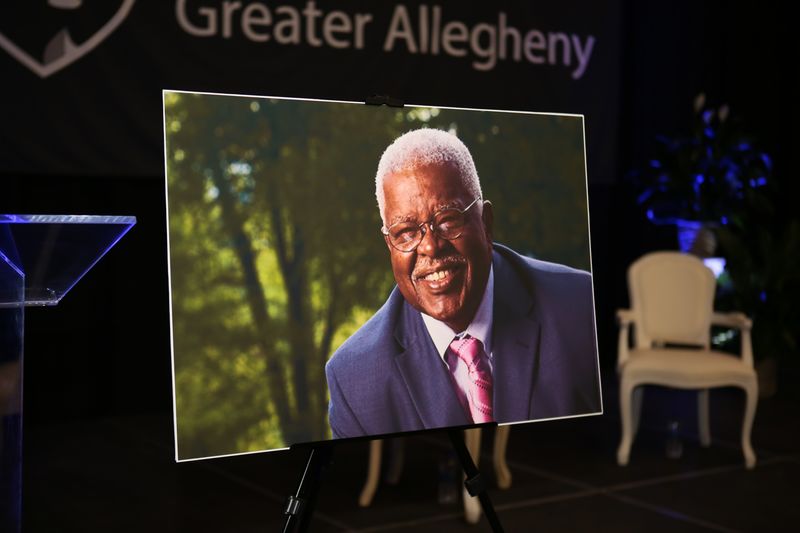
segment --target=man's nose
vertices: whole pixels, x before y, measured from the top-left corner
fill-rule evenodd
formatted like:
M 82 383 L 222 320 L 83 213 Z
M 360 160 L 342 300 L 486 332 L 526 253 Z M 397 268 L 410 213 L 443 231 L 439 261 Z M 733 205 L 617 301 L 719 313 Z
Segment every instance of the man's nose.
M 424 235 L 417 249 L 417 253 L 431 257 L 437 257 L 440 253 L 441 249 L 446 245 L 446 240 L 438 236 L 436 232 L 432 229 L 430 224 L 428 224 Z

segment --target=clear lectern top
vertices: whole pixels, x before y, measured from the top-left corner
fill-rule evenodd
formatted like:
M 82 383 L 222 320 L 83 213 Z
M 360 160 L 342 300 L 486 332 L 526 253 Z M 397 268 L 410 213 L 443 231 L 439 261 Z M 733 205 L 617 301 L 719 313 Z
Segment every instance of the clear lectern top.
M 11 268 L 24 278 L 24 299 L 20 302 L 20 292 L 7 284 L 0 284 L 0 307 L 18 306 L 21 302 L 28 306 L 56 305 L 68 292 L 131 228 L 136 222 L 136 218 L 131 216 L 43 215 L 0 215 L 0 263 L 6 263 L 5 268 Z

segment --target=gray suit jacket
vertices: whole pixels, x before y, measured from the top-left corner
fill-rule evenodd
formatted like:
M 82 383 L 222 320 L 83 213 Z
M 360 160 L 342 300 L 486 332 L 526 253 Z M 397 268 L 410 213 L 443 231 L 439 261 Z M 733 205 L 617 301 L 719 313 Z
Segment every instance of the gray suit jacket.
M 500 244 L 494 244 L 493 265 L 495 280 L 493 315 L 494 415 L 498 423 L 515 422 L 598 412 L 601 408 L 591 277 L 590 273 L 525 257 Z M 329 421 L 335 438 L 381 435 L 416 430 L 466 425 L 472 423 L 455 395 L 448 370 L 438 355 L 419 313 L 409 305 L 395 287 L 384 306 L 336 351 L 325 367 L 330 392 Z

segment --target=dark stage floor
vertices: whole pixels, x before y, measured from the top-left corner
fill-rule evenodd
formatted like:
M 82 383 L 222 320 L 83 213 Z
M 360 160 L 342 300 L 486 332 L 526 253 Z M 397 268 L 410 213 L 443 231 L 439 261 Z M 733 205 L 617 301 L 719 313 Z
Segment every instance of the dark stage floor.
M 614 461 L 619 429 L 613 378 L 604 380 L 606 415 L 512 427 L 508 455 L 514 483 L 508 491 L 490 490 L 506 531 L 730 531 L 797 531 L 800 520 L 798 481 L 800 477 L 800 447 L 796 400 L 761 399 L 752 437 L 759 461 L 754 471 L 746 471 L 737 443 L 743 403 L 738 391 L 725 389 L 712 392 L 712 447 L 704 449 L 696 441 L 693 393 L 647 389 L 641 429 L 632 452 L 630 465 L 621 469 Z M 281 531 L 283 501 L 294 488 L 306 458 L 301 454 L 281 452 L 177 464 L 173 463 L 172 422 L 168 416 L 145 416 L 78 421 L 26 428 L 24 490 L 24 532 L 193 532 L 250 532 Z M 365 477 L 368 443 L 360 442 L 340 444 L 323 483 L 311 531 L 395 531 L 400 532 L 489 531 L 486 520 L 472 527 L 464 522 L 460 504 L 437 504 L 437 465 L 450 447 L 444 433 L 405 438 L 406 464 L 398 485 L 381 484 L 371 508 L 359 508 L 356 501 Z M 673 418 L 680 421 L 684 454 L 678 459 L 665 458 L 666 429 Z M 484 440 L 482 461 L 485 473 L 493 480 L 489 441 Z

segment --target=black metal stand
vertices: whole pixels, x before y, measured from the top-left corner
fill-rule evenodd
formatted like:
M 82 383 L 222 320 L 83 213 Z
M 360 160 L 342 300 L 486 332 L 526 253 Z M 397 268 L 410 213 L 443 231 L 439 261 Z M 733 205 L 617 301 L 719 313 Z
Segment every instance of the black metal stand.
M 483 511 L 492 529 L 496 533 L 501 533 L 504 531 L 486 490 L 486 484 L 482 476 L 476 466 L 465 444 L 463 436 L 463 431 L 457 430 L 448 430 L 448 434 L 454 448 L 460 459 L 463 468 L 466 475 L 465 486 L 468 492 L 472 496 L 478 496 Z
M 304 533 L 308 530 L 318 492 L 323 468 L 329 464 L 333 452 L 334 442 L 313 444 L 310 449 L 305 469 L 294 494 L 288 497 L 284 510 L 285 520 L 283 533 Z M 463 429 L 449 429 L 448 434 L 466 475 L 465 486 L 470 495 L 478 497 L 483 511 L 494 533 L 500 533 L 504 531 L 486 490 L 486 484 L 475 464 L 466 446 L 463 436 Z
M 288 497 L 284 512 L 286 516 L 283 533 L 305 533 L 308 529 L 318 491 L 323 468 L 329 464 L 333 449 L 333 443 L 313 445 L 310 450 L 306 466 L 294 495 Z

